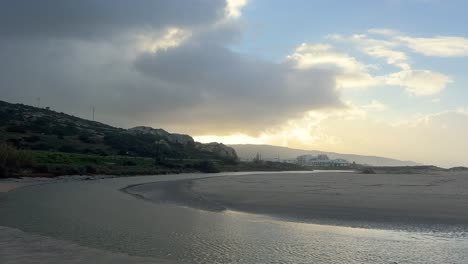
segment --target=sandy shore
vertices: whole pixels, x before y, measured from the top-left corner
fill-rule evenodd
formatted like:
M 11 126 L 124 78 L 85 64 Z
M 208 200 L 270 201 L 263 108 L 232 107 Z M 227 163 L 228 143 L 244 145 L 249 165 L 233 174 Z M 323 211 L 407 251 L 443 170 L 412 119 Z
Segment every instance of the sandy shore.
M 468 224 L 468 173 L 446 173 L 436 174 L 373 174 L 369 175 L 352 173 L 284 174 L 217 177 L 184 181 L 148 184 L 131 187 L 127 191 L 144 198 L 155 201 L 171 201 L 198 208 L 217 211 L 227 209 L 301 219 L 328 219 L 420 224 Z
M 56 181 L 56 179 L 39 177 L 35 178 L 23 177 L 25 178 L 12 178 L 0 180 L 0 193 L 5 193 L 16 189 L 19 188 L 27 186 L 40 184 L 49 183 Z
M 60 182 L 72 181 L 91 180 L 111 178 L 115 176 L 101 175 L 92 176 L 80 175 L 72 175 L 70 176 L 61 176 L 53 178 L 39 177 L 28 177 L 14 178 L 0 179 L 0 194 L 4 194 L 13 190 L 24 187 L 34 185 L 53 183 Z

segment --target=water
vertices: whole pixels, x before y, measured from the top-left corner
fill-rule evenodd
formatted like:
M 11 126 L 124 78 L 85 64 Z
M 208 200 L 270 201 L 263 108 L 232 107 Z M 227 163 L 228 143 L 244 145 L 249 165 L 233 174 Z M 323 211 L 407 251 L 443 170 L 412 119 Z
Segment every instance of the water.
M 229 211 L 220 213 L 203 211 L 169 204 L 158 204 L 147 202 L 124 193 L 118 190 L 129 185 L 171 179 L 193 178 L 206 175 L 187 175 L 120 178 L 83 182 L 74 182 L 34 186 L 18 190 L 0 199 L 0 225 L 18 228 L 24 231 L 57 239 L 71 241 L 82 246 L 133 256 L 171 260 L 176 263 L 461 263 L 468 263 L 468 232 L 466 228 L 449 228 L 441 232 L 422 232 L 418 229 L 401 231 L 358 228 L 286 221 L 266 216 Z

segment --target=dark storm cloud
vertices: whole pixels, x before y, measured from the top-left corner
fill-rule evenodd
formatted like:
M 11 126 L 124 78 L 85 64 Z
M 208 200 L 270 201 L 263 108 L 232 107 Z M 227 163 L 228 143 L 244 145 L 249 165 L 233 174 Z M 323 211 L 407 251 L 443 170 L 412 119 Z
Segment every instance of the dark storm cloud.
M 331 72 L 321 71 L 297 71 L 290 65 L 283 63 L 278 64 L 254 59 L 234 52 L 224 47 L 207 44 L 188 44 L 154 54 L 142 54 L 136 62 L 137 69 L 153 78 L 167 83 L 183 97 L 185 92 L 195 90 L 202 96 L 198 97 L 199 103 L 186 111 L 184 123 L 204 123 L 208 122 L 213 124 L 212 129 L 223 127 L 230 131 L 234 126 L 246 133 L 259 128 L 283 121 L 288 118 L 313 108 L 340 105 L 334 87 L 334 76 Z M 204 128 L 210 124 L 204 124 Z
M 246 132 L 252 134 L 313 109 L 340 105 L 339 97 L 335 89 L 335 73 L 315 70 L 302 71 L 287 63 L 277 63 L 261 60 L 232 51 L 227 46 L 239 38 L 242 27 L 236 20 L 221 20 L 225 3 L 218 1 L 164 1 L 90 0 L 70 1 L 66 0 L 22 1 L 1 1 L 0 8 L 0 87 L 1 99 L 32 104 L 39 95 L 44 105 L 51 105 L 54 109 L 89 118 L 91 104 L 96 106 L 98 120 L 121 126 L 150 125 L 190 133 L 219 133 Z M 180 45 L 153 53 L 141 51 L 133 35 L 146 31 L 158 33 L 171 26 L 181 26 L 191 32 L 192 36 Z
M 0 35 L 6 36 L 43 37 L 101 38 L 131 30 L 154 29 L 170 25 L 183 27 L 209 23 L 222 16 L 225 5 L 224 0 L 172 0 L 168 1 L 158 0 L 35 0 L 1 0 L 0 5 Z

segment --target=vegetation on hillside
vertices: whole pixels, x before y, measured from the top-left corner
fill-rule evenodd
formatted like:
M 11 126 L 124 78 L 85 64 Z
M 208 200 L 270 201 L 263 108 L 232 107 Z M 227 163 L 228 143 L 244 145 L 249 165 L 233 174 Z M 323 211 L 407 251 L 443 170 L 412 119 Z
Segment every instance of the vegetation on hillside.
M 58 113 L 50 110 L 17 104 L 11 104 L 0 101 L 0 140 L 20 149 L 24 149 L 100 155 L 119 155 L 149 157 L 181 158 L 188 159 L 220 159 L 216 154 L 197 149 L 195 144 L 180 144 L 171 142 L 167 139 L 171 134 L 164 135 L 152 134 L 134 134 L 125 129 L 112 127 L 98 122 L 86 120 L 62 113 Z
M 221 144 L 203 144 L 195 142 L 192 138 L 186 135 L 172 134 L 160 129 L 143 128 L 127 130 L 49 110 L 20 104 L 12 104 L 0 101 L 0 125 L 1 159 L 0 177 L 23 176 L 48 176 L 94 174 L 128 175 L 133 174 L 154 174 L 188 172 L 208 172 L 254 170 L 286 170 L 301 169 L 297 166 L 271 163 L 261 163 L 239 162 L 234 150 Z
M 33 167 L 33 160 L 30 152 L 22 150 L 18 150 L 10 145 L 2 143 L 4 144 L 0 144 L 0 178 L 10 177 L 20 172 L 24 169 Z

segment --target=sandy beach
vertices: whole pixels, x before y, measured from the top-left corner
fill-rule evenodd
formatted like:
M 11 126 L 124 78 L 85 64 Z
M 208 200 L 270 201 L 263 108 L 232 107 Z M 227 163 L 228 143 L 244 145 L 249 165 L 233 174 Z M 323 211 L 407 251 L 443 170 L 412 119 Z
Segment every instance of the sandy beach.
M 227 209 L 301 219 L 321 219 L 369 221 L 398 223 L 431 224 L 468 224 L 468 173 L 442 173 L 433 174 L 375 174 L 339 173 L 250 175 L 207 178 L 187 181 L 171 182 L 136 186 L 127 190 L 144 198 L 156 201 L 160 200 L 171 201 L 198 208 L 217 211 Z
M 100 179 L 111 178 L 115 176 L 103 175 L 88 176 L 84 175 L 73 175 L 71 176 L 61 176 L 53 178 L 41 177 L 28 177 L 14 178 L 0 179 L 0 194 L 4 194 L 8 192 L 12 191 L 16 189 L 28 186 L 44 184 L 63 182 L 71 181 L 94 180 Z
M 33 178 L 25 177 L 23 178 L 11 178 L 0 180 L 0 193 L 4 193 L 9 192 L 22 187 L 33 185 L 48 183 L 51 183 L 58 180 L 51 178 L 47 178 L 39 177 Z

